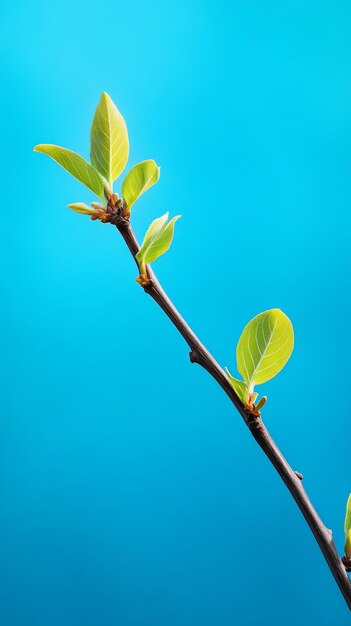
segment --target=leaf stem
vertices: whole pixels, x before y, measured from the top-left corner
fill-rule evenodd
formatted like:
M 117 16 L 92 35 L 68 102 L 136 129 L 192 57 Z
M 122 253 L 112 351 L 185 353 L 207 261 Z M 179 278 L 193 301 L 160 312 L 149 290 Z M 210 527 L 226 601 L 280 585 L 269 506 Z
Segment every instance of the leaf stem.
M 311 530 L 348 607 L 351 612 L 351 583 L 342 560 L 339 556 L 332 537 L 332 532 L 325 526 L 311 502 L 302 484 L 301 475 L 295 472 L 290 466 L 269 433 L 261 418 L 256 416 L 246 409 L 237 396 L 224 371 L 194 333 L 175 307 L 163 289 L 151 268 L 147 265 L 146 270 L 150 282 L 144 286 L 144 290 L 158 304 L 180 333 L 190 348 L 190 359 L 192 363 L 197 363 L 201 366 L 217 381 L 236 408 L 256 441 L 276 470 L 290 492 Z M 115 224 L 128 247 L 137 265 L 136 256 L 140 248 L 134 233 L 128 221 L 119 216 L 115 219 Z

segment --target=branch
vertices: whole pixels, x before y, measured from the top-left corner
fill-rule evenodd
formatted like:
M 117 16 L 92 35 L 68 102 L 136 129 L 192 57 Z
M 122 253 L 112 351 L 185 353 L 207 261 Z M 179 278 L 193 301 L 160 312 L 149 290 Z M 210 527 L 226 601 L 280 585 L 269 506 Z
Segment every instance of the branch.
M 224 371 L 200 341 L 177 310 L 163 289 L 151 268 L 147 266 L 148 283 L 143 285 L 145 291 L 158 304 L 180 333 L 190 348 L 190 359 L 192 363 L 197 363 L 205 369 L 219 384 L 237 409 L 256 441 L 277 471 L 287 487 L 298 506 L 310 528 L 323 554 L 331 572 L 348 606 L 351 612 L 351 582 L 347 574 L 346 567 L 339 556 L 332 537 L 332 531 L 325 526 L 311 502 L 302 484 L 302 475 L 292 469 L 273 440 L 259 415 L 246 409 L 237 396 Z M 128 220 L 117 214 L 111 222 L 117 227 L 129 249 L 137 265 L 136 256 L 140 247 Z

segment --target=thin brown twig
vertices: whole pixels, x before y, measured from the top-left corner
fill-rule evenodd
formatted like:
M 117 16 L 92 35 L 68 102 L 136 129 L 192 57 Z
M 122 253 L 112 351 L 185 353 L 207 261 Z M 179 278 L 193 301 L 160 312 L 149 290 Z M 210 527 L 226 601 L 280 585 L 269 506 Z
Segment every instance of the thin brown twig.
M 273 465 L 284 482 L 298 506 L 310 528 L 323 554 L 331 572 L 351 612 L 351 581 L 347 574 L 346 568 L 336 549 L 332 536 L 332 531 L 325 526 L 311 502 L 302 484 L 302 475 L 292 469 L 270 435 L 261 418 L 246 409 L 237 396 L 224 371 L 201 342 L 177 310 L 163 289 L 151 268 L 147 266 L 147 273 L 149 280 L 143 287 L 145 291 L 160 307 L 171 321 L 185 340 L 190 349 L 190 359 L 192 363 L 197 363 L 201 366 L 217 381 L 234 405 L 260 447 Z M 128 220 L 116 214 L 111 222 L 115 224 L 128 247 L 137 265 L 136 255 L 140 247 Z

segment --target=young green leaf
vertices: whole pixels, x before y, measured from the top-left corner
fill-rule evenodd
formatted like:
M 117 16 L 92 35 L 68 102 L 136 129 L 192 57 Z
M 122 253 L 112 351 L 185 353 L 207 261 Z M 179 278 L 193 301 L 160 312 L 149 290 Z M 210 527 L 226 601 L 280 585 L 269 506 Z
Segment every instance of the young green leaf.
M 171 221 L 167 223 L 168 217 L 168 212 L 165 215 L 153 221 L 145 235 L 141 248 L 136 256 L 140 269 L 141 273 L 145 273 L 145 265 L 154 261 L 162 255 L 169 249 L 173 239 L 175 222 L 182 216 L 179 215 L 174 217 Z
M 138 254 L 140 255 L 143 249 L 147 249 L 149 245 L 153 242 L 162 231 L 166 224 L 168 219 L 168 211 L 167 213 L 153 221 L 145 234 L 141 249 Z
M 346 509 L 345 522 L 344 524 L 345 534 L 349 532 L 351 529 L 351 494 L 350 494 L 347 501 Z
M 347 558 L 351 560 L 351 529 L 350 529 L 346 536 L 345 545 L 345 553 L 347 557 Z
M 91 162 L 110 184 L 111 190 L 113 181 L 122 173 L 128 160 L 129 152 L 129 143 L 127 129 L 125 122 L 114 103 L 107 93 L 103 93 L 96 109 L 91 128 Z
M 245 381 L 236 380 L 226 368 L 227 375 L 240 400 L 250 408 L 259 395 L 254 392 L 254 386 L 267 381 L 272 378 L 282 369 L 292 353 L 294 341 L 294 337 L 292 325 L 288 317 L 278 309 L 272 309 L 258 315 L 247 324 L 239 340 L 236 351 L 237 363 L 237 368 Z M 267 400 L 262 398 L 261 402 L 257 406 L 258 411 Z
M 102 200 L 104 196 L 104 180 L 97 170 L 78 154 L 72 151 L 62 147 L 50 144 L 40 144 L 34 147 L 34 151 L 46 154 L 54 160 L 74 177 L 96 194 Z
M 267 396 L 262 396 L 258 403 L 257 402 L 256 408 L 258 411 L 266 404 L 267 400 Z M 258 395 L 257 393 L 256 396 Z
M 279 309 L 271 309 L 256 316 L 246 326 L 238 342 L 236 353 L 238 370 L 252 393 L 255 384 L 263 383 L 274 377 L 284 366 L 292 353 L 294 342 L 293 327 L 288 317 Z
M 160 175 L 160 169 L 154 160 L 146 160 L 139 163 L 130 170 L 123 182 L 122 187 L 122 195 L 130 209 L 132 206 L 141 195 L 153 185 L 158 182 Z
M 351 495 L 350 493 L 347 503 L 346 508 L 346 512 L 344 526 L 345 534 L 346 538 L 345 543 L 345 553 L 347 557 L 347 558 L 351 559 Z
M 73 203 L 68 205 L 68 207 L 77 213 L 82 214 L 89 215 L 93 215 L 95 210 L 84 203 L 80 202 L 78 203 Z
M 237 395 L 243 404 L 245 405 L 249 403 L 249 391 L 248 387 L 245 382 L 241 381 L 237 379 L 232 376 L 231 375 L 228 369 L 226 367 L 226 372 L 229 379 Z

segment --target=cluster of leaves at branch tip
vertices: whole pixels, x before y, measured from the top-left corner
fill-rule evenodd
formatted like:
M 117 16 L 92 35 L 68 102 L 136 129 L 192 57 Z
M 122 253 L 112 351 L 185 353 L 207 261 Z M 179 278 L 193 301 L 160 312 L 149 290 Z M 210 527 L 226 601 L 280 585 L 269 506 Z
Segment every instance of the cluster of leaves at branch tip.
M 294 334 L 291 322 L 287 316 L 279 309 L 271 309 L 256 316 L 245 326 L 238 343 L 236 351 L 237 369 L 244 380 L 239 380 L 231 375 L 226 367 L 226 372 L 231 383 L 239 398 L 246 408 L 252 410 L 258 395 L 254 390 L 255 385 L 266 382 L 275 376 L 285 365 L 292 353 L 294 344 Z M 261 408 L 266 400 L 264 396 L 255 407 L 257 411 Z
M 91 216 L 92 220 L 108 222 L 112 219 L 106 200 L 116 202 L 118 195 L 113 192 L 113 183 L 122 173 L 127 163 L 129 155 L 129 142 L 127 129 L 125 121 L 112 100 L 107 93 L 103 93 L 96 109 L 92 124 L 90 137 L 91 141 L 90 163 L 78 154 L 60 146 L 49 144 L 38 144 L 33 150 L 48 155 L 80 182 L 95 194 L 101 202 L 92 202 L 90 206 L 82 202 L 71 203 L 67 206 L 77 213 Z M 124 212 L 122 217 L 129 220 L 131 208 L 144 192 L 151 188 L 159 180 L 160 170 L 155 161 L 150 159 L 141 162 L 132 167 L 125 177 L 121 187 L 122 196 L 124 201 Z M 146 233 L 138 258 L 141 276 L 146 273 L 145 265 L 155 260 L 169 249 L 173 238 L 174 224 L 179 216 L 174 217 L 167 225 L 168 213 L 153 222 Z
M 122 116 L 108 94 L 103 93 L 95 112 L 92 124 L 90 137 L 91 141 L 90 163 L 73 151 L 51 144 L 38 144 L 34 150 L 48 155 L 97 196 L 100 202 L 92 202 L 90 206 L 82 202 L 75 202 L 67 206 L 77 213 L 91 216 L 91 219 L 109 223 L 113 214 L 110 210 L 123 210 L 122 217 L 128 220 L 133 206 L 142 194 L 159 181 L 160 169 L 154 160 L 145 160 L 135 165 L 127 174 L 121 186 L 123 203 L 113 189 L 113 182 L 124 172 L 129 156 L 129 142 L 126 124 Z M 293 330 L 290 320 L 279 309 L 272 309 L 257 316 L 246 326 L 240 338 L 237 348 L 237 368 L 244 380 L 235 379 L 227 369 L 227 375 L 239 398 L 247 408 L 252 409 L 258 395 L 254 390 L 254 386 L 267 381 L 280 371 L 290 356 L 293 348 Z M 141 247 L 136 257 L 140 272 L 138 282 L 144 286 L 149 284 L 147 265 L 153 262 L 169 249 L 173 239 L 175 222 L 179 219 L 180 215 L 173 217 L 169 222 L 167 213 L 152 222 L 146 233 Z M 265 402 L 264 396 L 254 408 L 258 411 Z
M 346 509 L 346 513 L 344 525 L 345 535 L 345 554 L 348 559 L 351 560 L 351 494 L 350 494 L 347 502 Z

